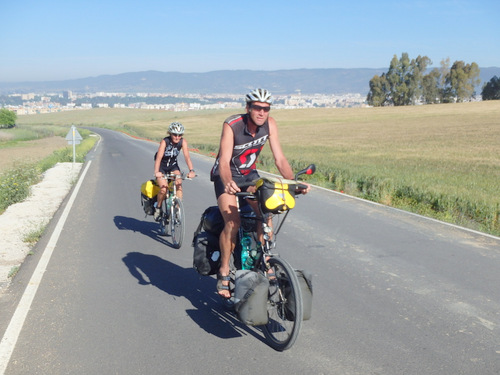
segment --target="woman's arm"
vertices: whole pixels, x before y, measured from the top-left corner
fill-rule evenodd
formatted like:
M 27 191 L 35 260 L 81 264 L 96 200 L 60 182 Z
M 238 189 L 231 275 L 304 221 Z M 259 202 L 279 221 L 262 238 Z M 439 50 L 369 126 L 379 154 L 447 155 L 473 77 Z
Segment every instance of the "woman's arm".
M 192 178 L 195 176 L 195 172 L 193 166 L 190 156 L 189 152 L 188 143 L 185 138 L 184 140 L 183 138 L 182 148 L 183 154 L 187 165 L 189 169 L 188 175 L 187 176 L 188 178 Z
M 166 144 L 165 140 L 161 140 L 157 153 L 154 165 L 154 174 L 157 178 L 161 178 L 162 177 L 162 173 L 160 171 L 160 167 L 161 161 L 165 152 Z

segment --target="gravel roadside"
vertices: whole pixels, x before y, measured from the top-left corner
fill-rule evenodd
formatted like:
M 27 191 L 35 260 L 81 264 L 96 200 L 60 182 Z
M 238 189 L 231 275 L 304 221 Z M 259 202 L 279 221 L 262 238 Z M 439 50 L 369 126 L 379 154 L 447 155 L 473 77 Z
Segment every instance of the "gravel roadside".
M 31 188 L 31 194 L 25 201 L 9 206 L 0 218 L 0 293 L 4 293 L 11 281 L 9 274 L 22 264 L 32 247 L 29 243 L 24 242 L 25 238 L 31 234 L 38 232 L 48 224 L 77 179 L 83 164 L 79 163 L 60 163 L 45 172 L 42 181 Z

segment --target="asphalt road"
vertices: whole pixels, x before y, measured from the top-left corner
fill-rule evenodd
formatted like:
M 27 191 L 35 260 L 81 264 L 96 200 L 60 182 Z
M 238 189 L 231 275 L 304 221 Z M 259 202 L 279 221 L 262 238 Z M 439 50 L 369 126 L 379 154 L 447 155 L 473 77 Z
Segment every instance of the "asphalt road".
M 278 251 L 296 268 L 312 271 L 314 290 L 312 319 L 305 323 L 293 349 L 280 353 L 268 348 L 260 330 L 240 324 L 234 315 L 225 311 L 215 293 L 215 278 L 199 276 L 192 268 L 191 238 L 203 210 L 216 202 L 208 174 L 213 161 L 202 156 L 192 155 L 198 178 L 184 182 L 187 225 L 185 243 L 178 251 L 169 246 L 169 238 L 159 236 L 158 225 L 149 217 L 145 217 L 140 206 L 140 184 L 152 176 L 155 144 L 106 130 L 95 130 L 103 137 L 97 149 L 89 155 L 90 164 L 72 206 L 25 320 L 6 369 L 5 374 L 269 374 L 454 374 L 500 374 L 500 239 L 476 233 L 318 188 L 298 200 L 278 239 Z M 2 301 L 1 334 L 15 309 L 61 217 L 62 207 L 14 281 L 8 299 Z

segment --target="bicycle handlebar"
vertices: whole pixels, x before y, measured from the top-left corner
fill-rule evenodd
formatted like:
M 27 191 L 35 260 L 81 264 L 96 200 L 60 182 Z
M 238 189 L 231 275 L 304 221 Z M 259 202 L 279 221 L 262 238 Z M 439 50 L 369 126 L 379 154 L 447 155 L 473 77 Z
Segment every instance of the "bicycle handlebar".
M 165 173 L 162 178 L 168 180 L 174 180 L 180 178 L 183 180 L 192 180 L 192 178 L 187 177 L 187 174 L 185 173 L 178 174 L 170 172 L 169 173 Z M 194 177 L 197 177 L 196 173 Z M 156 179 L 156 176 L 155 177 Z
M 243 197 L 249 199 L 256 199 L 256 197 L 255 193 L 246 191 L 241 191 L 234 194 L 239 197 Z M 308 189 L 308 185 L 302 184 L 297 181 L 296 182 L 296 188 L 294 192 L 296 196 L 302 194 L 302 190 Z M 246 182 L 240 185 L 239 186 L 241 190 L 257 185 L 255 181 L 251 181 L 253 182 Z

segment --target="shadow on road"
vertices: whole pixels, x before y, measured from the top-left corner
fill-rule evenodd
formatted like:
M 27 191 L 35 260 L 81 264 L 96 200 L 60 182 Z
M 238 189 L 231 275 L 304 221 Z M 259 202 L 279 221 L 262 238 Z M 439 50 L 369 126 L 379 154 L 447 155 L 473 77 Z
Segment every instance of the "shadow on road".
M 134 218 L 121 216 L 114 216 L 114 222 L 116 226 L 119 230 L 129 230 L 140 233 L 170 247 L 174 247 L 173 246 L 172 242 L 168 241 L 169 236 L 164 236 L 160 235 L 160 225 L 156 222 L 138 220 Z
M 129 252 L 122 260 L 128 268 L 131 275 L 135 277 L 141 285 L 153 285 L 171 295 L 187 298 L 196 309 L 187 310 L 188 315 L 203 329 L 207 332 L 221 338 L 231 338 L 249 334 L 264 342 L 264 338 L 251 328 L 241 323 L 232 312 L 226 311 L 216 293 L 216 280 L 211 277 L 200 277 L 194 269 L 181 267 L 157 256 L 138 252 Z

